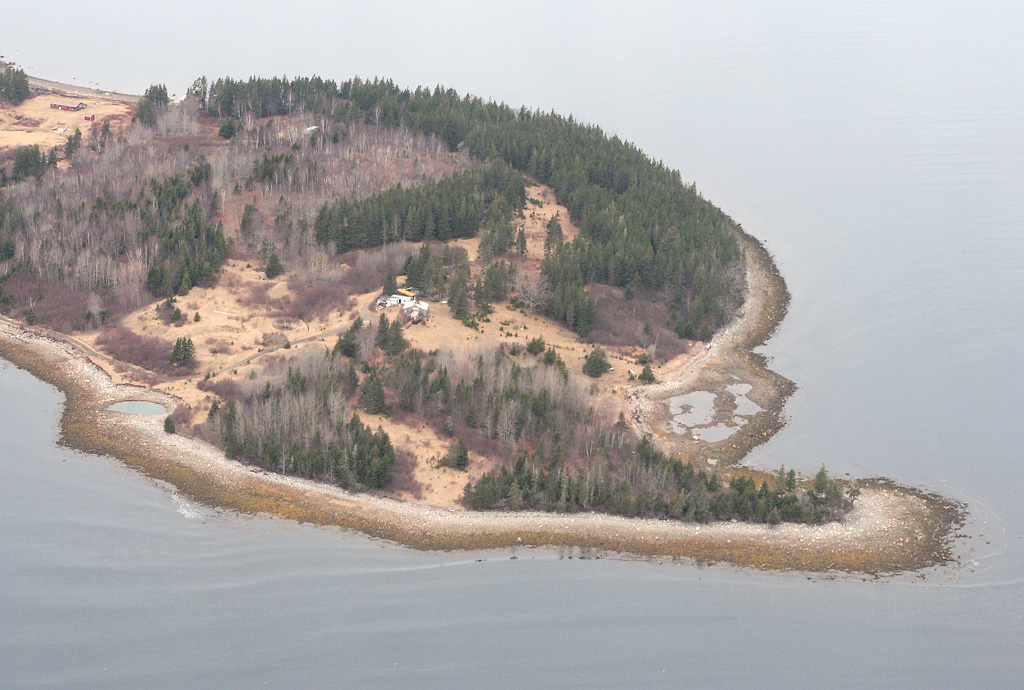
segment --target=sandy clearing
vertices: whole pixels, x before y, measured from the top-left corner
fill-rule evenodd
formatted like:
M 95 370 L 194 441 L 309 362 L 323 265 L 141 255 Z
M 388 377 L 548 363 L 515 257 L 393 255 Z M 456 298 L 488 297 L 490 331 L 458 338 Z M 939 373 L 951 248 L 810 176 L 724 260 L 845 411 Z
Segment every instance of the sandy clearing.
M 0 110 L 0 149 L 36 145 L 47 150 L 55 146 L 62 147 L 78 127 L 82 133 L 83 139 L 87 143 L 93 126 L 99 131 L 104 122 L 109 122 L 115 134 L 129 123 L 134 110 L 133 104 L 98 96 L 77 97 L 48 93 L 30 98 L 19 105 Z M 50 103 L 74 105 L 84 101 L 87 106 L 84 110 L 71 112 L 52 109 Z M 94 122 L 85 121 L 86 116 L 95 118 Z

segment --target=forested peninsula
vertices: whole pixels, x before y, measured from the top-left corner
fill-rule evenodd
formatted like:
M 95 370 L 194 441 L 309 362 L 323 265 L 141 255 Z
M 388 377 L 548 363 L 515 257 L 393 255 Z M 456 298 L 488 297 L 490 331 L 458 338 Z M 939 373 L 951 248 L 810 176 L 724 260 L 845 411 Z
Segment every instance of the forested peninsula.
M 242 492 L 231 461 L 260 475 L 313 480 L 325 496 L 375 495 L 372 513 L 397 500 L 422 510 L 529 511 L 565 516 L 606 514 L 700 525 L 725 520 L 814 530 L 820 523 L 849 523 L 865 490 L 876 510 L 886 491 L 835 480 L 823 468 L 810 480 L 785 469 L 765 474 L 735 465 L 748 449 L 772 436 L 791 386 L 749 350 L 767 338 L 784 314 L 788 295 L 765 250 L 678 174 L 616 137 L 570 117 L 498 104 L 443 88 L 401 89 L 388 80 L 201 79 L 177 102 L 158 84 L 129 107 L 121 103 L 89 118 L 89 102 L 61 146 L 9 145 L 0 156 L 0 312 L 4 314 L 3 356 L 58 384 L 69 397 L 63 440 L 73 446 L 110 454 L 209 503 L 340 524 L 430 549 L 504 544 L 515 528 L 503 527 L 489 537 L 415 537 L 402 520 L 354 518 L 348 497 L 313 506 L 272 482 Z M 904 528 L 931 535 L 912 560 L 914 565 L 945 559 L 949 520 L 934 497 L 915 495 Z M 654 554 L 615 539 L 574 536 L 525 524 L 515 543 L 562 543 Z M 109 402 L 130 398 L 158 400 L 169 409 L 159 422 L 104 410 Z M 782 565 L 755 548 L 742 558 L 731 546 L 722 559 L 771 567 L 818 567 L 828 553 Z M 709 419 L 684 427 L 691 390 L 707 390 L 714 400 Z M 713 546 L 690 535 L 663 553 L 715 559 Z M 67 358 L 88 357 L 98 370 L 61 378 L 48 369 Z M 104 437 L 101 428 L 143 435 L 146 453 Z M 209 453 L 184 435 L 221 449 L 224 466 L 214 472 Z M 891 553 L 841 567 L 879 570 Z M 32 94 L 7 107 L 25 108 L 53 94 Z M 174 448 L 189 459 L 167 465 Z

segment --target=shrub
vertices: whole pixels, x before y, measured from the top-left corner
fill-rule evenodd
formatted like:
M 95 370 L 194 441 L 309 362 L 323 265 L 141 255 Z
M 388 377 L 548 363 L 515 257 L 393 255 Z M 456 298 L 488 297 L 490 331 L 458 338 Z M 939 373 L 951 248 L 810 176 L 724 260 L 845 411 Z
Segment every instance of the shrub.
M 173 419 L 169 416 L 164 419 L 164 429 L 167 434 L 172 434 L 176 433 L 176 425 Z
M 353 294 L 363 294 L 374 292 L 382 283 L 384 276 L 383 272 L 372 269 L 354 266 L 347 269 L 339 281 L 341 286 L 345 288 Z
M 526 349 L 527 352 L 533 355 L 538 355 L 545 351 L 545 341 L 541 336 L 533 339 L 527 344 Z
M 348 293 L 338 285 L 327 283 L 321 283 L 308 287 L 300 285 L 297 281 L 289 280 L 289 285 L 292 289 L 292 295 L 286 306 L 279 308 L 278 313 L 282 316 L 291 316 L 305 321 L 309 321 L 315 318 L 325 318 L 334 309 L 342 309 L 347 307 L 350 302 Z
M 198 383 L 197 387 L 204 392 L 210 392 L 226 400 L 234 400 L 236 401 L 244 399 L 245 394 L 240 388 L 237 382 L 229 379 L 222 380 L 212 379 L 207 379 Z
M 642 381 L 646 383 L 654 383 L 655 379 L 652 368 L 651 368 L 650 364 L 645 364 L 641 374 L 637 377 Z
M 149 370 L 166 373 L 170 373 L 172 369 L 169 362 L 168 352 L 172 347 L 172 343 L 155 336 L 145 336 L 139 335 L 124 327 L 118 327 L 99 335 L 95 342 L 114 358 Z

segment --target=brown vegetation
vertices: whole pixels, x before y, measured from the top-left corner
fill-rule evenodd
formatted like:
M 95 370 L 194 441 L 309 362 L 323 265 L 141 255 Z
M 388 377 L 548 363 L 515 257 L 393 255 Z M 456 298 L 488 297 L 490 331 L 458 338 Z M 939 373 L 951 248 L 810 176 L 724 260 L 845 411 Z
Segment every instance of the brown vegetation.
M 175 367 L 170 364 L 173 342 L 158 337 L 139 335 L 124 327 L 117 327 L 101 332 L 94 342 L 113 358 L 148 370 L 165 374 L 186 373 L 192 368 Z
M 595 321 L 590 334 L 594 341 L 605 345 L 644 350 L 653 358 L 659 361 L 667 361 L 689 351 L 692 341 L 681 338 L 667 326 L 671 320 L 670 310 L 658 296 L 647 294 L 639 294 L 628 300 L 623 289 L 604 285 L 593 285 L 589 292 L 595 303 Z

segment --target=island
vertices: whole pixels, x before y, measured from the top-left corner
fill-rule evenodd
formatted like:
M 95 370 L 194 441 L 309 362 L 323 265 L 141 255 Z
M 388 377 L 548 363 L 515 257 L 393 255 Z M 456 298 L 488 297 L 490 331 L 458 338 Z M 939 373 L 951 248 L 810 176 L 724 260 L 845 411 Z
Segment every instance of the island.
M 838 481 L 823 468 L 813 477 L 744 467 L 740 460 L 782 427 L 782 408 L 794 387 L 755 352 L 785 317 L 789 291 L 765 248 L 673 171 L 599 128 L 551 113 L 512 108 L 442 88 L 402 89 L 385 80 L 199 78 L 180 100 L 156 84 L 137 98 L 31 80 L 14 66 L 3 66 L 0 147 L 0 356 L 62 389 L 61 444 L 113 457 L 203 504 L 342 527 L 421 549 L 471 549 L 543 546 L 774 569 L 882 573 L 925 568 L 954 559 L 953 534 L 963 518 L 963 505 L 883 479 Z M 158 403 L 164 413 L 147 416 L 109 408 L 125 400 Z

